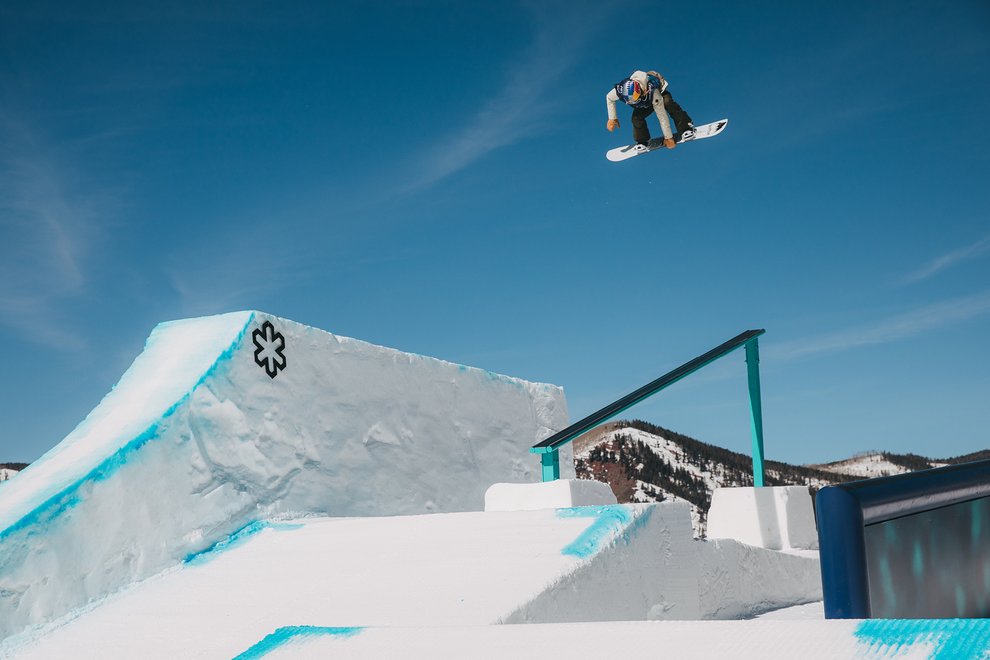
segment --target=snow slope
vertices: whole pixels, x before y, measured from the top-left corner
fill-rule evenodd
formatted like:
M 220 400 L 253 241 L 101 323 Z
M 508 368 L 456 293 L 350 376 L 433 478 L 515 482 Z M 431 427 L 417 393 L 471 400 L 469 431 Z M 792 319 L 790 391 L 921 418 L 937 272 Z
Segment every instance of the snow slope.
M 485 489 L 493 482 L 537 481 L 540 467 L 527 448 L 568 422 L 561 389 L 367 344 L 257 312 L 238 313 L 166 323 L 156 326 L 143 351 L 109 394 L 67 438 L 0 489 L 0 638 L 52 619 L 138 580 L 155 574 L 207 548 L 254 521 L 303 514 L 354 516 L 481 510 Z M 565 473 L 572 460 L 562 456 Z
M 491 625 L 496 623 L 720 618 L 750 616 L 767 609 L 821 598 L 817 557 L 798 557 L 726 541 L 715 543 L 693 539 L 688 508 L 683 502 L 504 512 L 482 512 L 375 518 L 323 518 L 253 524 L 207 552 L 194 555 L 181 565 L 74 612 L 60 621 L 9 641 L 0 653 L 19 658 L 67 657 L 80 648 L 97 657 L 228 658 L 244 652 L 278 630 L 310 626 L 341 629 L 387 626 L 426 628 Z M 456 657 L 437 650 L 433 657 Z
M 233 657 L 278 627 L 290 625 L 409 625 L 493 625 L 565 577 L 581 570 L 600 552 L 622 538 L 621 549 L 645 545 L 661 552 L 671 544 L 656 541 L 671 522 L 687 525 L 683 508 L 658 508 L 643 505 L 517 512 L 462 513 L 378 518 L 322 518 L 254 525 L 216 549 L 194 556 L 178 567 L 127 589 L 49 629 L 40 631 L 41 641 L 20 650 L 14 657 L 66 657 L 82 647 L 101 657 Z M 571 592 L 569 598 L 592 602 L 596 594 Z

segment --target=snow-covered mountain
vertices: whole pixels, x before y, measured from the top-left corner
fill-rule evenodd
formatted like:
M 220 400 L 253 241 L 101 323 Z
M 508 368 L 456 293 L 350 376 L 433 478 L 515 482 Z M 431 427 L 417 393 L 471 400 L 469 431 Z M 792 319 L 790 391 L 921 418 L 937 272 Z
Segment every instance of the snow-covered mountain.
M 687 500 L 691 504 L 693 525 L 697 534 L 703 537 L 712 491 L 717 487 L 752 486 L 752 458 L 748 455 L 724 449 L 640 420 L 612 422 L 601 426 L 574 440 L 576 474 L 579 478 L 594 479 L 610 483 L 619 503 Z M 986 451 L 949 459 L 934 460 L 912 454 L 902 455 L 872 450 L 841 461 L 819 465 L 800 466 L 774 461 L 766 461 L 766 485 L 808 485 L 814 492 L 826 485 L 860 479 L 896 474 L 986 458 Z
M 21 463 L 0 463 L 0 482 L 6 481 L 12 477 L 27 466 L 27 464 Z
M 813 466 L 827 471 L 864 479 L 904 473 L 922 469 L 946 466 L 947 462 L 938 461 L 914 455 L 896 455 L 877 451 L 861 452 L 850 459 Z

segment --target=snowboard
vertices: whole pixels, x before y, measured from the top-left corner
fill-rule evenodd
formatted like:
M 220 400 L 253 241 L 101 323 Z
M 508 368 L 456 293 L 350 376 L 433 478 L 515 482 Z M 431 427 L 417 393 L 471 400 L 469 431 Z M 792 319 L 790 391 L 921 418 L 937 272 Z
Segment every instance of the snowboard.
M 612 149 L 606 153 L 606 158 L 611 161 L 616 162 L 628 159 L 653 150 L 663 148 L 663 137 L 651 139 L 647 145 L 634 144 Z M 680 143 L 712 137 L 720 133 L 728 123 L 728 118 L 695 127 L 695 134 L 685 139 L 678 135 L 675 142 Z

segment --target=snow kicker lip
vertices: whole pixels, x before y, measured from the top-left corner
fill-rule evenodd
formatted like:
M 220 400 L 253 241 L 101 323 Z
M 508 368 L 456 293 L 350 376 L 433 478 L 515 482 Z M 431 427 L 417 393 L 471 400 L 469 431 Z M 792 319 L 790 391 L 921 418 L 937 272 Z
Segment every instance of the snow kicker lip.
M 158 438 L 161 425 L 187 402 L 192 393 L 231 358 L 254 320 L 255 312 L 249 312 L 237 334 L 212 362 L 178 398 L 162 412 L 142 431 L 126 442 L 84 474 L 61 486 L 35 506 L 22 514 L 0 531 L 0 543 L 17 532 L 33 525 L 50 523 L 66 511 L 78 505 L 81 500 L 78 494 L 85 484 L 105 481 L 122 468 L 131 456 L 148 443 Z M 42 465 L 45 457 L 26 468 L 22 477 L 34 473 L 30 468 Z M 165 327 L 177 322 L 166 322 L 158 327 Z M 86 420 L 77 429 L 84 428 Z

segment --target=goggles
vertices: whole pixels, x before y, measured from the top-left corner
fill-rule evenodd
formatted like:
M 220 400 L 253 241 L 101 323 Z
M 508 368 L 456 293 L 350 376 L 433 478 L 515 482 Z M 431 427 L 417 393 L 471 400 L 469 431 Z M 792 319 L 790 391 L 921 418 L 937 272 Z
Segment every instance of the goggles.
M 625 83 L 624 92 L 629 101 L 636 102 L 640 100 L 644 95 L 644 91 L 641 85 L 636 81 L 630 80 Z

